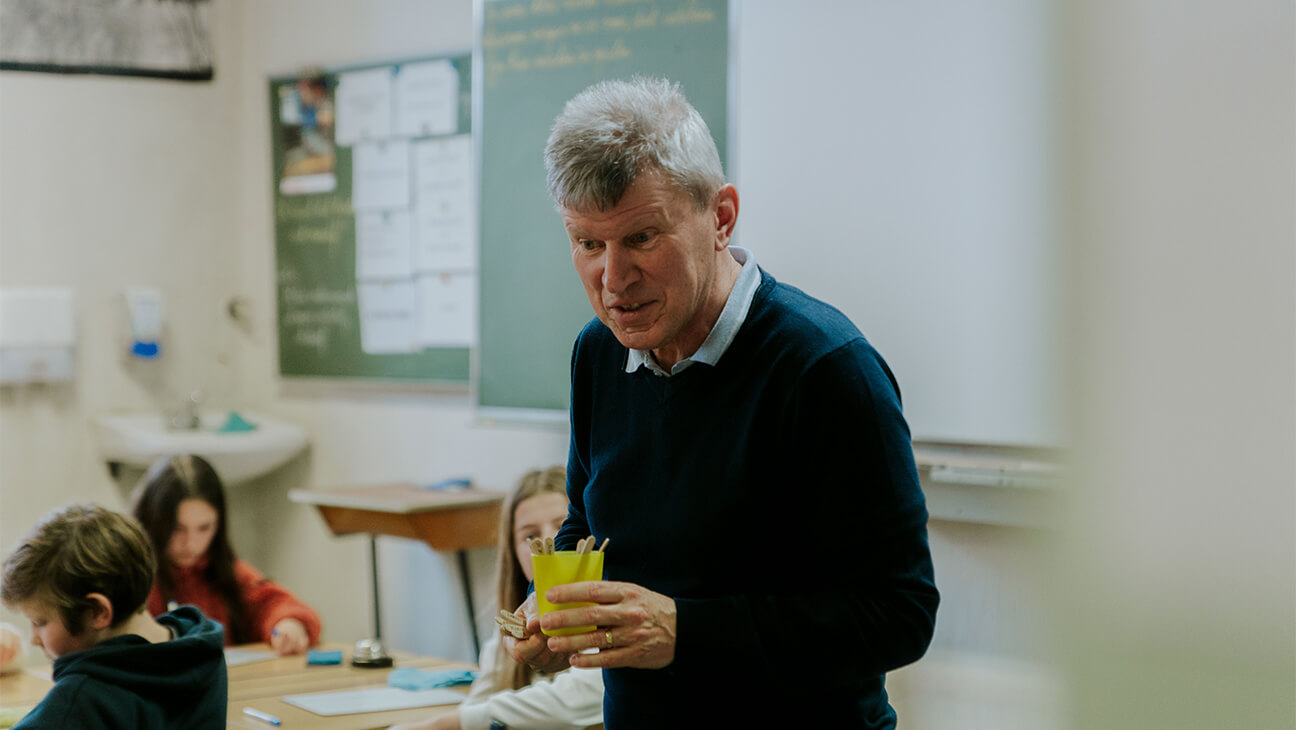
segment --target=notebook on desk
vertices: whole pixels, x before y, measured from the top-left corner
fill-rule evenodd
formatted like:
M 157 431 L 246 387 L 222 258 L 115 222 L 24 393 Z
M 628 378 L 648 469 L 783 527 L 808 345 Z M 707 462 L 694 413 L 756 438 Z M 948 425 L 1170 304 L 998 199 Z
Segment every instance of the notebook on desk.
M 377 687 L 365 689 L 284 696 L 282 701 L 317 715 L 328 716 L 395 710 L 437 705 L 456 704 L 462 701 L 464 697 L 462 693 L 447 689 L 433 689 L 412 691 L 391 687 Z

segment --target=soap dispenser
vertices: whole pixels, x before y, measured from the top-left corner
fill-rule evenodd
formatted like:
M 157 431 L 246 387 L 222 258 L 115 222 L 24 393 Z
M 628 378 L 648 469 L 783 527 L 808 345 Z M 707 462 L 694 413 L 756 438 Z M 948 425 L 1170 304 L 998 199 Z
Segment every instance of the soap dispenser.
M 126 299 L 131 335 L 129 352 L 134 357 L 149 360 L 157 358 L 160 354 L 160 344 L 163 316 L 163 298 L 160 291 L 152 288 L 133 287 L 126 290 Z

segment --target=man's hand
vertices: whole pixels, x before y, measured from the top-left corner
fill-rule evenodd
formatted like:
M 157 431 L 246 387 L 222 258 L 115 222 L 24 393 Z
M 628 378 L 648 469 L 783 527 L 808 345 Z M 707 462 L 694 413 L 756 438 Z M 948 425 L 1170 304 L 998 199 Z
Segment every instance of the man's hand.
M 532 593 L 514 613 L 525 619 L 527 634 L 524 639 L 517 639 L 507 635 L 502 637 L 505 647 L 517 662 L 529 665 L 534 669 L 552 674 L 569 667 L 569 657 L 565 654 L 552 652 L 547 643 L 547 638 L 540 630 L 537 598 Z
M 593 581 L 554 586 L 545 595 L 551 603 L 592 602 L 599 605 L 550 612 L 539 623 L 548 630 L 594 625 L 599 626 L 595 631 L 575 635 L 550 637 L 547 642 L 550 653 L 568 656 L 570 666 L 587 668 L 629 667 L 655 669 L 669 665 L 674 660 L 676 635 L 676 605 L 674 599 L 631 583 L 603 581 Z M 599 653 L 580 653 L 590 648 L 598 649 Z
M 276 623 L 273 628 L 270 643 L 271 647 L 279 656 L 303 653 L 309 647 L 309 635 L 303 623 L 295 618 L 285 618 Z

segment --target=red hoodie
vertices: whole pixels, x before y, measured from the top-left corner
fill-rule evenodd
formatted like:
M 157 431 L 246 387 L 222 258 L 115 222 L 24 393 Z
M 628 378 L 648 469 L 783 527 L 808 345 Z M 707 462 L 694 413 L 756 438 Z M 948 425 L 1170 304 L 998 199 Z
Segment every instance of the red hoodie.
M 267 579 L 254 567 L 240 559 L 235 561 L 234 570 L 247 610 L 246 622 L 249 629 L 254 632 L 256 641 L 270 642 L 272 629 L 281 619 L 292 618 L 299 620 L 305 627 L 312 647 L 318 642 L 321 630 L 321 622 L 315 611 L 298 599 L 284 587 Z M 208 583 L 202 574 L 208 563 L 205 557 L 189 568 L 172 568 L 172 577 L 175 590 L 174 602 L 181 605 L 195 605 L 209 618 L 228 626 L 228 612 L 224 602 L 214 586 Z M 146 605 L 151 615 L 158 616 L 168 611 L 167 606 L 155 580 Z M 234 637 L 226 630 L 225 645 L 232 645 Z

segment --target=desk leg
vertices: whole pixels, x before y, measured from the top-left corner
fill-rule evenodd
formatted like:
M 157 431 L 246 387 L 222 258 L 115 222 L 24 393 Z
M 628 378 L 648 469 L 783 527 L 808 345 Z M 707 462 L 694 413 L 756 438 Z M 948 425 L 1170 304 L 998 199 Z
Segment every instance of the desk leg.
M 379 585 L 378 562 L 376 542 L 376 535 L 369 534 L 370 548 L 373 607 L 374 639 L 381 639 L 381 612 L 379 594 Z
M 470 578 L 466 549 L 457 550 L 459 566 L 468 615 L 469 625 L 473 641 L 474 657 L 480 657 L 480 642 L 477 629 L 472 594 L 472 586 Z

